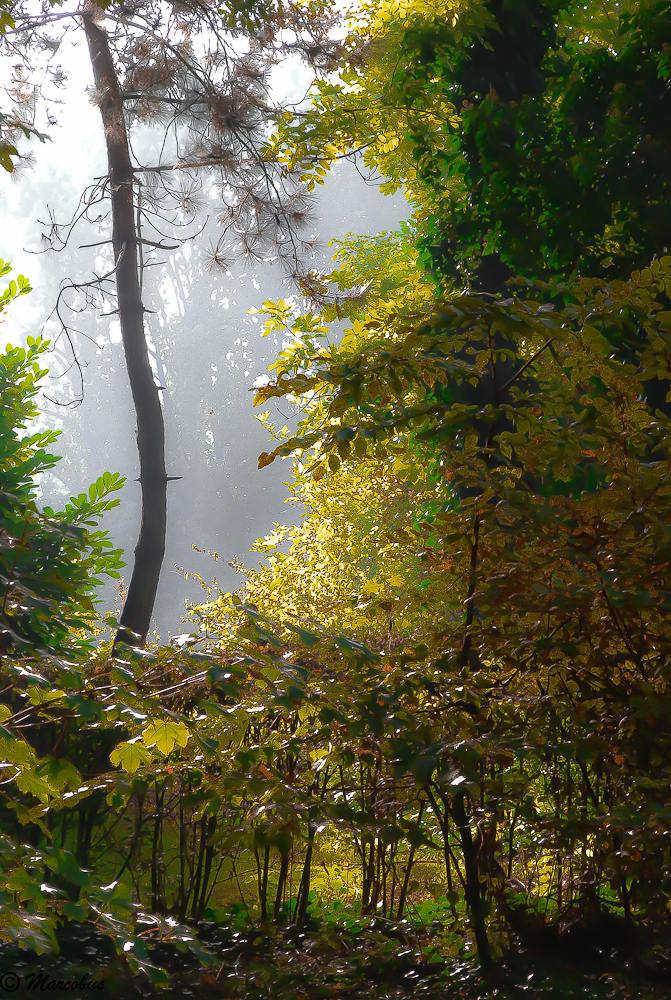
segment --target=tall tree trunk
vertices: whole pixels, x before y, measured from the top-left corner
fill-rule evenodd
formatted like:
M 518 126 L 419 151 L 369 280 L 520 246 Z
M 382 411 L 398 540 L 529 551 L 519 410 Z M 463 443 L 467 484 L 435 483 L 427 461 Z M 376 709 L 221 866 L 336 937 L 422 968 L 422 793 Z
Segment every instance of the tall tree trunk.
M 473 839 L 470 825 L 465 806 L 465 793 L 455 794 L 450 811 L 460 838 L 465 874 L 465 897 L 471 924 L 476 942 L 478 956 L 482 969 L 487 972 L 491 970 L 494 964 L 487 932 L 485 902 L 481 889 L 476 849 Z
M 104 12 L 91 0 L 86 1 L 83 18 L 107 148 L 113 231 L 112 236 L 119 317 L 129 380 L 136 414 L 142 500 L 141 522 L 132 575 L 115 643 L 143 644 L 149 630 L 165 547 L 167 483 L 164 449 L 164 427 L 162 409 L 149 358 L 144 330 L 144 314 L 137 265 L 138 238 L 134 213 L 133 174 L 119 84 L 104 25 Z
M 208 894 L 208 889 L 215 849 L 211 842 L 215 832 L 217 823 L 216 813 L 208 818 L 206 831 L 207 843 L 205 854 L 205 864 L 202 879 L 200 895 L 196 917 L 197 920 L 202 920 L 211 891 Z
M 302 925 L 306 922 L 310 888 L 310 881 L 314 842 L 316 831 L 309 819 L 308 824 L 308 844 L 294 912 L 294 922 L 298 923 Z
M 162 873 L 163 858 L 161 849 L 163 816 L 163 806 L 165 790 L 159 791 L 157 783 L 155 781 L 155 814 L 151 858 L 151 908 L 154 913 L 163 913 L 165 910 Z
M 278 923 L 281 913 L 283 897 L 289 869 L 289 853 L 281 853 L 281 865 L 279 874 L 273 913 L 274 922 Z
M 264 925 L 267 921 L 268 883 L 269 864 L 270 858 L 270 846 L 266 845 L 264 849 L 264 855 L 262 879 L 262 890 L 260 895 L 261 913 L 261 921 Z
M 415 845 L 411 844 L 409 857 L 407 862 L 402 885 L 399 898 L 396 920 L 399 921 L 402 919 L 407 896 L 411 873 L 414 862 L 415 852 Z M 417 821 L 417 827 L 421 825 L 422 818 L 426 802 L 422 800 L 419 805 L 419 809 Z
M 191 918 L 196 920 L 197 914 L 198 904 L 206 845 L 207 835 L 206 829 L 207 819 L 203 816 L 200 823 L 200 841 L 198 858 L 196 872 L 194 880 L 193 895 L 191 911 Z
M 187 846 L 187 833 L 184 815 L 184 808 L 183 803 L 184 797 L 180 791 L 179 806 L 179 851 L 180 855 L 179 862 L 179 883 L 177 913 L 179 921 L 183 921 L 185 917 L 188 904 L 188 896 L 185 889 L 185 866 Z

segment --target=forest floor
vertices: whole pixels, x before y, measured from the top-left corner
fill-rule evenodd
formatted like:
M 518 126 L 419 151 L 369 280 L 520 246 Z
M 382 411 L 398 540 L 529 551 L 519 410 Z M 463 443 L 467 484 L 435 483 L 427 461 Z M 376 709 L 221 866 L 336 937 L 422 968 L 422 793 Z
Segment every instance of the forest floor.
M 436 927 L 404 934 L 402 928 L 372 921 L 366 926 L 346 930 L 321 922 L 303 930 L 291 927 L 266 933 L 251 929 L 237 930 L 213 922 L 200 925 L 198 934 L 212 956 L 212 964 L 204 966 L 194 955 L 163 944 L 152 950 L 154 960 L 168 969 L 171 978 L 166 989 L 156 989 L 145 976 L 131 975 L 125 962 L 115 956 L 110 944 L 85 925 L 74 925 L 62 939 L 60 955 L 51 957 L 0 945 L 0 996 L 23 998 L 42 992 L 91 997 L 91 987 L 73 990 L 57 986 L 59 980 L 87 979 L 105 983 L 100 994 L 111 1000 L 137 1000 L 154 997 L 170 1000 L 379 1000 L 548 1000 L 671 1000 L 671 982 L 646 982 L 640 966 L 635 976 L 617 957 L 595 956 L 577 963 L 549 955 L 516 957 L 514 970 L 503 962 L 499 973 L 485 978 L 469 955 L 445 960 L 445 939 Z

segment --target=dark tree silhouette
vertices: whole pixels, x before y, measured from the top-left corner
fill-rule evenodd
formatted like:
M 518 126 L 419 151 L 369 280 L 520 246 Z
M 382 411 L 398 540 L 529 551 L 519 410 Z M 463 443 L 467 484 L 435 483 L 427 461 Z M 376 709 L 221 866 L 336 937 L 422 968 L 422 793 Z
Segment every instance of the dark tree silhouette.
M 122 615 L 117 641 L 133 642 L 144 639 L 149 629 L 165 548 L 167 505 L 167 475 L 165 465 L 164 426 L 161 404 L 150 363 L 144 330 L 144 313 L 138 271 L 138 240 L 133 191 L 133 172 L 121 93 L 106 33 L 102 26 L 103 12 L 97 5 L 88 0 L 83 18 L 105 136 L 109 169 L 109 189 L 112 206 L 112 241 L 114 256 L 118 309 L 128 375 L 136 414 L 142 500 L 140 532 L 135 552 L 135 563 Z

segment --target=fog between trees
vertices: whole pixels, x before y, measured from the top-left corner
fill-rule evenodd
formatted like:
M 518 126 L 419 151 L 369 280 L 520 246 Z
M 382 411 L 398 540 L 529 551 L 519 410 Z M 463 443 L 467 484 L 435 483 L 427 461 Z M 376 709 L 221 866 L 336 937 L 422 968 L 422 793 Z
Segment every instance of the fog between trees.
M 198 601 L 204 596 L 200 585 L 183 571 L 230 588 L 242 581 L 227 564 L 236 556 L 252 567 L 257 559 L 247 553 L 254 540 L 270 531 L 274 522 L 294 523 L 299 511 L 285 505 L 288 463 L 257 471 L 256 456 L 270 445 L 267 432 L 257 421 L 249 390 L 277 354 L 277 342 L 262 337 L 260 320 L 248 311 L 265 301 L 297 294 L 290 279 L 277 262 L 260 266 L 238 258 L 227 271 L 207 269 L 207 250 L 219 237 L 215 206 L 203 188 L 200 211 L 184 219 L 187 234 L 198 234 L 176 251 L 153 255 L 160 265 L 144 271 L 144 301 L 151 314 L 146 317 L 146 328 L 164 398 L 168 475 L 184 478 L 169 485 L 167 546 L 154 614 L 155 628 L 163 639 L 179 630 L 185 600 Z M 35 291 L 13 309 L 2 329 L 3 343 L 41 332 L 53 340 L 53 352 L 47 356 L 52 382 L 40 402 L 45 421 L 63 431 L 56 450 L 63 460 L 41 483 L 45 503 L 79 493 L 105 470 L 118 471 L 127 478 L 119 507 L 106 515 L 103 525 L 126 554 L 128 582 L 139 520 L 135 423 L 117 320 L 91 308 L 72 316 L 77 354 L 83 366 L 83 401 L 77 405 L 57 405 L 76 399 L 79 392 L 77 371 L 52 313 L 62 281 L 87 279 L 96 263 L 96 249 L 78 247 L 103 238 L 97 228 L 80 223 L 64 251 L 43 253 L 41 238 L 50 209 L 58 221 L 70 219 L 85 185 L 107 171 L 99 112 L 88 99 L 90 67 L 82 46 L 66 54 L 69 80 L 49 143 L 33 143 L 34 166 L 0 178 L 4 225 L 0 256 L 12 260 L 14 272 L 28 275 Z M 381 196 L 375 178 L 345 162 L 334 170 L 318 194 L 305 235 L 316 234 L 314 268 L 328 267 L 334 250 L 327 243 L 347 233 L 367 234 L 394 228 L 410 211 L 402 195 Z M 310 80 L 297 64 L 280 70 L 275 85 L 291 100 L 300 99 Z M 292 407 L 285 402 L 268 406 L 277 427 L 293 419 Z M 103 590 L 105 612 L 115 610 L 119 590 L 110 582 Z M 148 128 L 134 142 L 149 148 L 160 141 L 162 131 Z M 216 564 L 206 552 L 218 552 Z

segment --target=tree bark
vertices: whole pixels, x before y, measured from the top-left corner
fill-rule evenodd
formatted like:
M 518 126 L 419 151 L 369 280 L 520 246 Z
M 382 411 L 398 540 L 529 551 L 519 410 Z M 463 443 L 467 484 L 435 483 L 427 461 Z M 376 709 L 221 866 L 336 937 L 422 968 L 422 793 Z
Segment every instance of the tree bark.
M 140 532 L 135 550 L 134 566 L 114 646 L 122 642 L 142 646 L 149 630 L 165 547 L 167 491 L 162 407 L 150 363 L 144 331 L 144 312 L 138 275 L 137 254 L 138 245 L 133 196 L 133 172 L 119 84 L 104 25 L 104 12 L 91 0 L 86 1 L 82 18 L 87 38 L 99 106 L 103 123 L 108 157 L 110 197 L 112 206 L 113 242 L 118 309 L 128 375 L 136 414 L 142 500 Z
M 465 896 L 472 929 L 474 934 L 480 965 L 485 972 L 489 972 L 493 967 L 493 959 L 487 933 L 485 907 L 480 882 L 477 854 L 465 805 L 465 792 L 455 794 L 450 811 L 460 838 L 465 874 Z
M 281 913 L 283 897 L 289 870 L 289 853 L 281 853 L 281 865 L 279 874 L 274 907 L 273 919 L 275 923 L 278 923 Z M 289 904 L 289 912 L 290 910 L 290 902 Z

